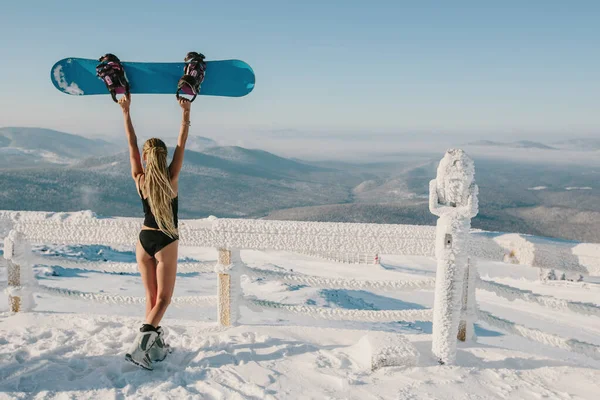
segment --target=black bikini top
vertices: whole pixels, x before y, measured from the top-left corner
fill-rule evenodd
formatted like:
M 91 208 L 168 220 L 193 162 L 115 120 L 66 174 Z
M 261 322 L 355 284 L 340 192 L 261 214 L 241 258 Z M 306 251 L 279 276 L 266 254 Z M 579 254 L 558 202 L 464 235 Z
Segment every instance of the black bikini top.
M 144 226 L 151 228 L 160 229 L 152 212 L 148 199 L 143 197 L 140 184 L 141 178 L 138 181 L 139 192 L 142 202 L 144 214 Z M 172 211 L 174 219 L 174 223 L 175 227 L 178 227 L 178 196 L 174 197 L 171 203 L 172 207 Z

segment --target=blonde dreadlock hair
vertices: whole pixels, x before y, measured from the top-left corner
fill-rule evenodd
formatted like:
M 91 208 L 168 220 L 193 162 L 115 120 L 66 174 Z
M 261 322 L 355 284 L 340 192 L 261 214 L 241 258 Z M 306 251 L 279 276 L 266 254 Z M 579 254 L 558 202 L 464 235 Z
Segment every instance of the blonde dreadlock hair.
M 142 153 L 146 160 L 144 192 L 147 194 L 150 207 L 160 230 L 173 239 L 178 236 L 178 231 L 174 223 L 174 219 L 172 207 L 172 199 L 175 194 L 171 186 L 169 172 L 167 162 L 167 148 L 164 142 L 157 138 L 151 138 L 146 141 L 143 147 Z

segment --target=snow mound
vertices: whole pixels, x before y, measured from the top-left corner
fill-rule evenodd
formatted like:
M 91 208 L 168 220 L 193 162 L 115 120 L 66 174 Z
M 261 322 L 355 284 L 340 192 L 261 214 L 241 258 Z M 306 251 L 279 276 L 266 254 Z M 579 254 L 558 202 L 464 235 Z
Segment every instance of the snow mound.
M 373 331 L 362 337 L 357 344 L 349 348 L 347 352 L 358 364 L 366 370 L 374 371 L 384 367 L 396 366 L 400 367 L 417 366 L 419 359 L 419 352 L 411 342 L 401 334 L 395 333 L 379 332 Z

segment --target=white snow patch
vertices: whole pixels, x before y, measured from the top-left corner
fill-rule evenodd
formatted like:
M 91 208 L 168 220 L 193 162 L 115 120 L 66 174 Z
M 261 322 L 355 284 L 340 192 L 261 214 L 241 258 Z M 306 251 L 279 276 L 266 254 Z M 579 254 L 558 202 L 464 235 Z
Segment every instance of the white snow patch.
M 45 161 L 53 163 L 62 164 L 68 164 L 74 161 L 71 159 L 62 157 L 52 152 L 41 150 L 26 149 L 17 147 L 5 147 L 0 149 L 0 154 L 13 155 L 28 155 L 41 157 Z

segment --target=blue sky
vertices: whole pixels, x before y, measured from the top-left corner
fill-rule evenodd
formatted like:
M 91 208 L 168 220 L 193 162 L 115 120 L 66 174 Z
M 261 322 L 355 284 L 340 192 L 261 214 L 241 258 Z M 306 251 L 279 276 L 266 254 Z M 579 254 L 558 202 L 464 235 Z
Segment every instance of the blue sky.
M 56 91 L 48 79 L 53 62 L 66 57 L 96 58 L 109 51 L 129 61 L 181 61 L 188 50 L 200 50 L 210 59 L 240 58 L 252 66 L 258 79 L 254 92 L 243 98 L 201 98 L 193 104 L 192 127 L 195 134 L 248 144 L 265 133 L 282 132 L 289 135 L 352 137 L 370 135 L 415 135 L 448 137 L 551 138 L 600 135 L 600 1 L 376 1 L 151 1 L 96 2 L 88 1 L 3 1 L 0 7 L 1 72 L 0 77 L 0 126 L 41 126 L 87 135 L 114 136 L 123 134 L 119 111 L 107 96 L 72 97 Z M 133 99 L 133 120 L 141 136 L 166 135 L 178 129 L 180 115 L 173 96 L 139 96 Z

